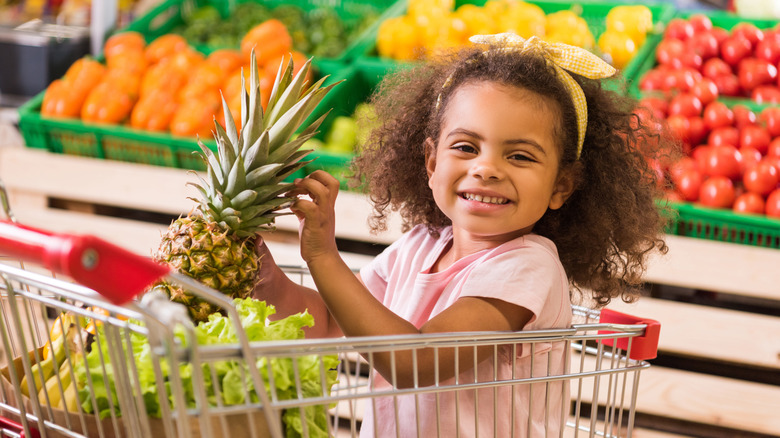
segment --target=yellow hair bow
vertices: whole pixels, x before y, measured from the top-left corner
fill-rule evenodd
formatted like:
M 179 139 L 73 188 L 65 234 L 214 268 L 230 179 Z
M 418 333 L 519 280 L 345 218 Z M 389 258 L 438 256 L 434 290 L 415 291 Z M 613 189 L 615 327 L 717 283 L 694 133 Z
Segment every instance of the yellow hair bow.
M 577 159 L 580 156 L 587 127 L 587 102 L 582 88 L 567 71 L 592 79 L 607 78 L 615 74 L 616 69 L 594 54 L 583 48 L 560 43 L 548 43 L 535 36 L 526 39 L 513 33 L 502 33 L 493 35 L 476 35 L 469 38 L 471 42 L 478 44 L 488 44 L 501 47 L 497 50 L 524 52 L 530 50 L 539 52 L 552 63 L 566 88 L 571 96 L 576 112 L 578 136 Z

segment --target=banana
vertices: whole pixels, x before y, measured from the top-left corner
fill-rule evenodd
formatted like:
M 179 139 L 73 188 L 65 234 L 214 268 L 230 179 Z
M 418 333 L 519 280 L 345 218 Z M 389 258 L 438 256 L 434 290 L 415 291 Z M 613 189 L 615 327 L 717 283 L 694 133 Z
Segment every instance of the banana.
M 40 390 L 38 394 L 39 403 L 47 400 L 50 406 L 61 409 L 62 407 L 62 395 L 64 391 L 71 383 L 71 365 L 69 361 L 65 360 L 60 368 L 58 373 L 47 380 L 45 384 Z M 60 381 L 62 386 L 62 391 L 60 388 Z M 46 397 L 48 394 L 48 400 Z
M 68 412 L 73 413 L 77 413 L 78 409 L 79 399 L 77 385 L 75 381 L 71 381 L 70 385 L 65 389 L 64 394 L 64 407 Z M 63 407 L 57 407 L 61 409 Z
M 49 380 L 55 373 L 55 365 L 59 370 L 59 364 L 61 364 L 66 353 L 65 337 L 61 336 L 52 341 L 52 350 L 54 354 L 49 356 L 40 362 L 32 365 L 30 375 L 25 374 L 22 379 L 21 384 L 21 390 L 24 396 L 29 397 L 31 391 L 38 391 L 37 388 L 41 388 L 43 383 Z

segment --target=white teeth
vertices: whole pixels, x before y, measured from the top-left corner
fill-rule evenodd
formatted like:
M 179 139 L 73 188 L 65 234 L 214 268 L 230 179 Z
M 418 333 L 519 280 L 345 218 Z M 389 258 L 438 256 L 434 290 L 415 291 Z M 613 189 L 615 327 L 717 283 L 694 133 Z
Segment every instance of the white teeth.
M 476 194 L 466 193 L 462 196 L 467 199 L 479 202 L 494 204 L 505 204 L 507 201 L 507 199 L 498 197 L 490 197 L 478 195 Z

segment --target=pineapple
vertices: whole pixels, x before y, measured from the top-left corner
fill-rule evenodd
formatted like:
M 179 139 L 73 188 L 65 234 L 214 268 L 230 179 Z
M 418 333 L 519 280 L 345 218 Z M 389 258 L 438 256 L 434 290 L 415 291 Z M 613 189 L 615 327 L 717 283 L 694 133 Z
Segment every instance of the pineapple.
M 311 60 L 307 61 L 294 78 L 292 60 L 286 66 L 280 65 L 265 113 L 259 93 L 259 79 L 254 50 L 251 55 L 250 87 L 248 93 L 242 79 L 241 128 L 239 132 L 224 97 L 225 128 L 215 122 L 216 155 L 198 140 L 207 169 L 206 179 L 198 176 L 200 183 L 191 183 L 200 193 L 198 204 L 190 214 L 174 221 L 163 236 L 154 258 L 233 298 L 247 298 L 259 281 L 260 259 L 255 250 L 257 233 L 272 228 L 279 210 L 289 205 L 293 199 L 283 196 L 293 185 L 282 180 L 307 163 L 303 159 L 312 151 L 299 148 L 315 134 L 325 115 L 309 125 L 296 137 L 294 135 L 324 96 L 336 83 L 323 88 L 324 77 L 309 87 L 305 80 Z M 162 283 L 155 286 L 164 290 L 172 300 L 187 306 L 192 320 L 200 322 L 219 309 L 172 284 Z

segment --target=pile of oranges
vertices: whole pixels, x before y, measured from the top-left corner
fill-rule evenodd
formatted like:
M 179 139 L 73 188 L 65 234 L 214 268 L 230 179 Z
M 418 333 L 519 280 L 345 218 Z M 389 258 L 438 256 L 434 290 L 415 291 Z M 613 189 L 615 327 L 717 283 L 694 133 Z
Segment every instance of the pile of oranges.
M 175 34 L 165 34 L 148 43 L 140 33 L 129 31 L 116 34 L 107 39 L 104 49 L 105 65 L 90 57 L 81 58 L 73 64 L 62 78 L 51 83 L 45 92 L 41 112 L 43 116 L 76 118 L 93 123 L 124 124 L 134 128 L 150 131 L 169 132 L 175 135 L 211 137 L 215 118 L 224 125 L 223 96 L 235 122 L 240 127 L 242 74 L 248 83 L 250 55 L 254 48 L 259 70 L 262 104 L 266 107 L 280 64 L 289 62 L 291 53 L 296 72 L 307 60 L 303 54 L 293 50 L 291 36 L 282 22 L 275 19 L 269 19 L 254 28 L 244 36 L 240 49 L 219 49 L 206 56 L 192 48 L 182 36 Z

